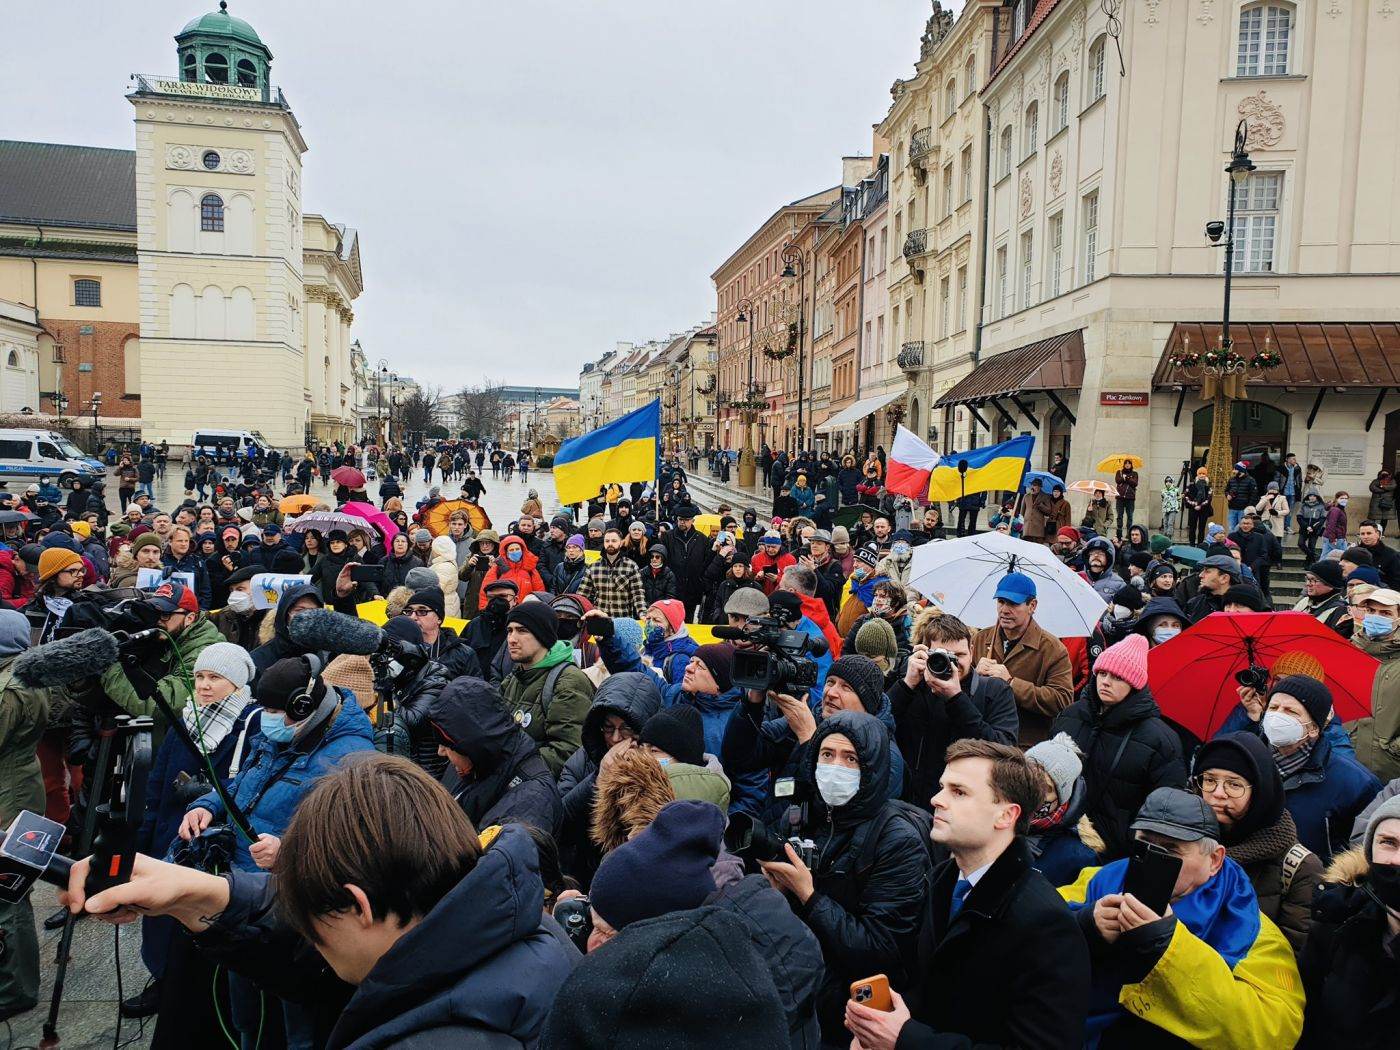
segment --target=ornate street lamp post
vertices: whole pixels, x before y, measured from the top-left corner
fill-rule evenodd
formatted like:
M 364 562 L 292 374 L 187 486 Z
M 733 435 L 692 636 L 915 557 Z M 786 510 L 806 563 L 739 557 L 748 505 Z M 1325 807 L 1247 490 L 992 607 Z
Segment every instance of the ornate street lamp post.
M 754 425 L 757 415 L 750 405 L 755 400 L 754 367 L 754 349 L 753 338 L 755 309 L 752 300 L 746 297 L 739 300 L 736 322 L 747 325 L 748 335 L 748 375 L 743 397 L 730 402 L 728 408 L 741 410 L 742 446 L 738 463 L 738 482 L 741 487 L 754 487 L 756 472 L 754 445 Z
M 1237 200 L 1245 190 L 1250 173 L 1256 169 L 1247 150 L 1248 122 L 1242 119 L 1237 125 L 1231 159 L 1225 170 L 1230 180 L 1226 223 L 1214 220 L 1206 224 L 1206 235 L 1213 244 L 1225 240 L 1224 293 L 1221 331 L 1217 346 L 1194 351 L 1186 337 L 1170 362 L 1186 378 L 1200 380 L 1202 397 L 1212 401 L 1212 430 L 1206 465 L 1213 493 L 1213 516 L 1220 521 L 1228 520 L 1225 487 L 1232 470 L 1233 456 L 1232 425 L 1233 401 L 1247 398 L 1246 381 L 1250 373 L 1261 376 L 1282 363 L 1282 358 L 1267 340 L 1248 360 L 1235 351 L 1231 334 L 1230 310 L 1234 261 Z
M 796 440 L 798 452 L 807 447 L 804 423 L 805 371 L 805 278 L 807 267 L 806 253 L 795 243 L 790 243 L 782 249 L 781 256 L 784 266 L 781 277 L 788 279 L 795 277 L 799 279 L 797 306 L 796 332 L 797 380 L 797 427 Z

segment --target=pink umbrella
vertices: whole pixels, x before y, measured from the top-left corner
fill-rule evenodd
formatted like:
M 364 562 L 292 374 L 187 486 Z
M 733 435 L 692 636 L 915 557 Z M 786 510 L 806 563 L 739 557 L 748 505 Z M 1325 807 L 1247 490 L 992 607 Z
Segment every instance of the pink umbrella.
M 381 510 L 370 504 L 359 502 L 348 502 L 340 508 L 341 512 L 360 518 L 377 528 L 383 536 L 386 553 L 391 552 L 392 540 L 400 531 L 397 525 Z

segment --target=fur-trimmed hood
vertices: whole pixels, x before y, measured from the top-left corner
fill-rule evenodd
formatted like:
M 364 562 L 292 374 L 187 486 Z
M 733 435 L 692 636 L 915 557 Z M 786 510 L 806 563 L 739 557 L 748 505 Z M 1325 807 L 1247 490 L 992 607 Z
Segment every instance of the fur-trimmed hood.
M 1080 818 L 1076 826 L 1076 831 L 1082 844 L 1102 856 L 1106 848 L 1106 844 L 1088 816 L 1086 815 Z
M 1369 871 L 1369 864 L 1361 847 L 1355 847 L 1335 855 L 1322 876 L 1322 883 L 1355 886 L 1359 885 Z
M 597 775 L 590 833 L 593 843 L 605 854 L 625 842 L 634 834 L 649 825 L 661 808 L 676 799 L 670 780 L 656 759 L 642 749 L 634 747 L 622 753 Z

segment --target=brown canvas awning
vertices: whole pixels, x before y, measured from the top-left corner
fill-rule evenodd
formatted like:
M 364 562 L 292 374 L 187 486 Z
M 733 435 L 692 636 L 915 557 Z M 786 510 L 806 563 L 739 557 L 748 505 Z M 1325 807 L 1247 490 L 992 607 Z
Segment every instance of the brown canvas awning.
M 1283 364 L 1261 376 L 1249 375 L 1249 386 L 1320 388 L 1327 387 L 1383 388 L 1400 386 L 1400 323 L 1323 322 L 1319 323 L 1274 322 L 1231 325 L 1231 339 L 1236 352 L 1248 359 L 1269 342 L 1283 359 Z M 1201 380 L 1187 378 L 1171 366 L 1170 360 L 1188 336 L 1191 348 L 1198 351 L 1217 344 L 1221 327 L 1219 323 L 1184 322 L 1175 324 L 1153 377 L 1154 388 L 1198 387 Z
M 935 407 L 983 402 L 1026 392 L 1078 389 L 1082 385 L 1085 365 L 1082 333 L 1080 329 L 1033 343 L 985 359 L 936 402 Z

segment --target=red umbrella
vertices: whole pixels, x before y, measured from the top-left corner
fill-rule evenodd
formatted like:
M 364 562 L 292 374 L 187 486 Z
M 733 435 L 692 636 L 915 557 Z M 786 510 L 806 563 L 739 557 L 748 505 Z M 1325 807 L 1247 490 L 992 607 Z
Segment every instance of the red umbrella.
M 1343 723 L 1371 715 L 1372 686 L 1379 662 L 1303 611 L 1265 613 L 1213 613 L 1164 644 L 1152 648 L 1148 655 L 1150 689 L 1163 714 L 1206 741 L 1216 732 L 1238 703 L 1236 673 L 1254 664 L 1269 668 L 1285 652 L 1303 652 L 1316 658 L 1324 668 L 1336 718 Z
M 343 465 L 331 471 L 330 476 L 335 483 L 352 490 L 364 489 L 366 483 L 365 475 L 355 467 L 347 465 Z

